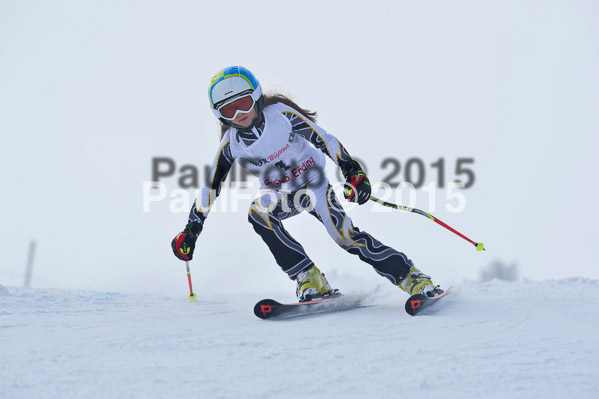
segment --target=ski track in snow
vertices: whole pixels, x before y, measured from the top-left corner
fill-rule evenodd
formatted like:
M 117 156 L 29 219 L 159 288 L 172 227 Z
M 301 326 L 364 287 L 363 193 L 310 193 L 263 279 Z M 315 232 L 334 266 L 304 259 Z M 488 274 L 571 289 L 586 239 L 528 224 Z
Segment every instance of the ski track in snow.
M 599 348 L 598 329 L 599 281 L 578 278 L 552 281 L 511 283 L 498 281 L 483 283 L 466 282 L 455 285 L 449 297 L 422 316 L 409 317 L 402 308 L 407 296 L 391 286 L 378 291 L 367 307 L 344 312 L 275 321 L 262 321 L 252 314 L 253 304 L 266 296 L 249 295 L 204 299 L 191 303 L 184 299 L 147 295 L 37 289 L 8 288 L 10 296 L 0 296 L 0 397 L 5 398 L 135 398 L 143 397 L 244 398 L 303 398 L 307 397 L 380 398 L 425 397 L 465 398 L 545 398 L 594 397 L 599 388 Z

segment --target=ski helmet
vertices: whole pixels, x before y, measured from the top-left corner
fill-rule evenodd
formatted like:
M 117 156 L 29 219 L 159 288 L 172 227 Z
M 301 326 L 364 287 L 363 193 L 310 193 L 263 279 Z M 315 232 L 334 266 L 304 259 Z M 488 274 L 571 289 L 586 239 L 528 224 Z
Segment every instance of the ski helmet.
M 225 119 L 219 110 L 219 107 L 239 97 L 245 96 L 249 94 L 253 100 L 257 111 L 259 115 L 264 107 L 264 99 L 259 81 L 256 78 L 249 70 L 241 66 L 231 66 L 221 70 L 212 77 L 209 89 L 209 98 L 211 107 L 214 114 L 224 125 L 233 125 L 230 120 Z

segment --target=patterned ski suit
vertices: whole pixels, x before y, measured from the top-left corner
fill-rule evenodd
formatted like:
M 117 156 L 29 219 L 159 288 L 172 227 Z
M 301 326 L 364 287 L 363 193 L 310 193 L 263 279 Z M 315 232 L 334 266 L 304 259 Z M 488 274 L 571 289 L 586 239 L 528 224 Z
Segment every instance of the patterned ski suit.
M 235 159 L 259 179 L 263 194 L 250 205 L 248 218 L 254 229 L 266 243 L 282 270 L 292 279 L 300 272 L 314 265 L 302 247 L 283 227 L 282 221 L 305 210 L 323 223 L 332 239 L 345 250 L 373 266 L 377 273 L 387 278 L 396 286 L 408 273 L 413 263 L 404 254 L 384 245 L 366 232 L 358 230 L 344 211 L 323 172 L 326 160 L 325 154 L 342 168 L 351 160 L 350 155 L 336 138 L 289 106 L 279 103 L 265 107 L 260 120 L 254 127 L 241 130 L 230 127 L 223 137 L 216 157 L 210 169 L 210 184 L 203 187 L 189 216 L 189 221 L 203 224 Z

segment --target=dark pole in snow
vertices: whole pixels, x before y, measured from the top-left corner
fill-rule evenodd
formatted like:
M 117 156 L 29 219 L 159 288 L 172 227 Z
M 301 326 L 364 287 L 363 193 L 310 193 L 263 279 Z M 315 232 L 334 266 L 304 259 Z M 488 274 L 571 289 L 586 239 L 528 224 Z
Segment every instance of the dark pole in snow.
M 35 240 L 31 240 L 30 243 L 27 263 L 25 276 L 24 285 L 25 288 L 29 287 L 31 283 L 33 266 L 34 255 L 36 247 L 36 243 Z

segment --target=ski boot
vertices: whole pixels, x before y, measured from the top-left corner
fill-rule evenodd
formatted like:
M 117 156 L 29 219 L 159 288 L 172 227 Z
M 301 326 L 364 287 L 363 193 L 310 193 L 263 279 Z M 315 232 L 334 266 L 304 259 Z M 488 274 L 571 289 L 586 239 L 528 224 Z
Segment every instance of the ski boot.
M 444 292 L 439 286 L 435 286 L 431 281 L 431 277 L 421 272 L 416 267 L 412 266 L 409 272 L 397 286 L 410 295 L 420 294 L 424 294 L 429 297 L 433 297 Z
M 311 266 L 311 267 L 299 273 L 296 277 L 297 284 L 296 293 L 299 302 L 308 302 L 334 293 L 324 275 L 316 266 Z

